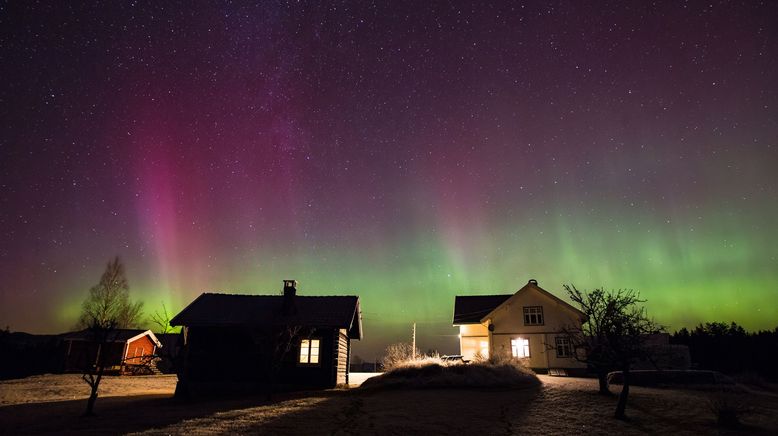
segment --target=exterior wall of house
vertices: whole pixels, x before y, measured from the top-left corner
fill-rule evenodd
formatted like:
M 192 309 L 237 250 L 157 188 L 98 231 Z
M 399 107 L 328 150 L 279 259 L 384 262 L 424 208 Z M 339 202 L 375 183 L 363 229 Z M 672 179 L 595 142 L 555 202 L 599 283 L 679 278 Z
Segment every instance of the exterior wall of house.
M 493 329 L 490 333 L 490 353 L 512 356 L 511 340 L 518 338 L 528 339 L 530 355 L 526 362 L 529 367 L 536 369 L 561 368 L 569 368 L 574 369 L 585 368 L 585 364 L 578 362 L 574 357 L 557 357 L 556 338 L 564 328 L 580 324 L 577 313 L 554 299 L 535 289 L 529 287 L 510 298 L 494 312 L 488 321 L 493 325 Z M 523 308 L 531 306 L 541 306 L 543 311 L 543 325 L 525 325 Z
M 512 351 L 511 340 L 520 338 L 529 340 L 529 345 L 530 357 L 524 360 L 525 365 L 534 369 L 565 368 L 585 368 L 585 365 L 571 357 L 557 357 L 556 343 L 555 338 L 560 335 L 553 333 L 506 333 L 494 334 L 492 337 L 492 350 L 495 355 L 512 356 Z
M 190 326 L 185 328 L 185 342 L 182 350 L 184 363 L 179 370 L 179 383 L 177 393 L 187 395 L 195 395 L 222 392 L 253 392 L 265 390 L 271 383 L 284 387 L 315 387 L 328 388 L 347 381 L 347 359 L 349 343 L 344 330 L 331 328 L 305 329 L 283 345 L 289 345 L 286 353 L 273 353 L 280 330 L 263 327 L 235 326 L 226 327 Z M 302 340 L 318 340 L 318 363 L 301 363 Z
M 145 335 L 127 344 L 125 355 L 124 363 L 128 365 L 135 365 L 148 364 L 148 357 L 154 354 L 156 347 L 154 343 L 149 336 Z
M 481 324 L 464 324 L 459 326 L 460 353 L 465 360 L 473 360 L 479 352 L 485 358 L 489 358 L 489 333 L 487 327 Z
M 281 363 L 281 370 L 279 381 L 282 384 L 295 387 L 316 387 L 329 388 L 337 385 L 339 359 L 341 355 L 339 341 L 339 330 L 331 328 L 318 328 L 308 332 L 302 332 L 293 342 L 291 351 L 286 355 Z M 303 339 L 319 339 L 319 362 L 315 364 L 308 364 L 300 363 L 300 357 L 301 343 Z
M 334 347 L 333 360 L 334 358 L 333 366 L 336 370 L 335 380 L 337 385 L 348 384 L 349 363 L 350 345 L 350 339 L 348 338 L 346 329 L 340 329 L 335 331 L 337 347 Z

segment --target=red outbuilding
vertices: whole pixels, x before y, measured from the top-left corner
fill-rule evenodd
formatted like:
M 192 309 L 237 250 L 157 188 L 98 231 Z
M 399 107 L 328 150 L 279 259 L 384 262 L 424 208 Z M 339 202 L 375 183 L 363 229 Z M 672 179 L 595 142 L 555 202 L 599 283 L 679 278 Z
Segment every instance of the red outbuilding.
M 125 329 L 118 329 L 109 333 L 106 343 L 102 345 L 98 344 L 89 330 L 73 332 L 62 335 L 64 359 L 64 371 L 69 372 L 80 372 L 95 365 L 100 355 L 104 355 L 107 363 L 105 368 L 107 373 L 130 374 L 147 374 L 157 372 L 155 367 L 157 351 L 162 345 L 151 330 Z

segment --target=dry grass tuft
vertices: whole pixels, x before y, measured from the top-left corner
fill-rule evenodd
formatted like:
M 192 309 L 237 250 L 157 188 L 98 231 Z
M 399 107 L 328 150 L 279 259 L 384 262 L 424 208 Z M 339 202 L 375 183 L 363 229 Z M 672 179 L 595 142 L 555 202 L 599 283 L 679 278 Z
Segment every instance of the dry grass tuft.
M 729 393 L 722 391 L 713 395 L 709 400 L 709 407 L 715 418 L 717 425 L 724 428 L 732 429 L 740 427 L 742 415 L 750 412 L 749 408 L 744 405 Z
M 497 389 L 530 387 L 539 386 L 540 382 L 536 375 L 515 359 L 491 359 L 487 361 L 468 364 L 446 362 L 437 357 L 424 357 L 417 359 L 410 359 L 397 363 L 394 368 L 379 376 L 371 378 L 365 381 L 361 388 L 366 389 L 409 388 L 413 389 L 428 388 L 486 388 Z

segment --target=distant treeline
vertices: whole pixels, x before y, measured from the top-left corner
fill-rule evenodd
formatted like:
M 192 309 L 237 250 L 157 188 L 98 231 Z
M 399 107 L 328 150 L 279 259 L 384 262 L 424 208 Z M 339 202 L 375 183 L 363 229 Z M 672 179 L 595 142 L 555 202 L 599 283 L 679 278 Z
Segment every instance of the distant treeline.
M 742 327 L 733 322 L 729 324 L 721 322 L 714 322 L 699 325 L 691 330 L 683 328 L 671 335 L 670 342 L 674 344 L 681 344 L 689 347 L 692 363 L 696 368 L 714 370 L 729 374 L 739 374 L 754 373 L 772 381 L 778 381 L 778 327 L 771 331 L 748 332 Z
M 729 374 L 753 373 L 772 381 L 778 381 L 778 331 L 778 327 L 771 331 L 747 332 L 743 327 L 733 323 L 714 322 L 701 324 L 690 330 L 683 328 L 670 336 L 670 343 L 688 345 L 692 363 L 696 368 L 714 370 Z M 0 379 L 18 378 L 38 374 L 61 372 L 64 352 L 59 335 L 35 335 L 19 332 L 11 332 L 7 329 L 0 331 Z
M 62 368 L 62 352 L 61 341 L 58 335 L 36 335 L 20 332 L 10 332 L 7 328 L 0 331 L 0 375 L 0 379 L 8 379 L 19 378 L 39 374 L 61 372 Z

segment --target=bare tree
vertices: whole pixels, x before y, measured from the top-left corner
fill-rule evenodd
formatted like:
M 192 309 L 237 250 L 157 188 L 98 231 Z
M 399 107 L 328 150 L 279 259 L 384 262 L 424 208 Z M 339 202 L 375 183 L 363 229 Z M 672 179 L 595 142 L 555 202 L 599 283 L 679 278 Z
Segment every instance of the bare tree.
M 108 345 L 114 341 L 118 334 L 118 329 L 132 327 L 136 325 L 141 316 L 142 302 L 131 302 L 129 298 L 129 286 L 125 275 L 124 268 L 117 256 L 109 262 L 98 284 L 89 289 L 89 295 L 83 303 L 78 325 L 87 331 L 89 338 L 95 349 L 95 360 L 87 359 L 82 378 L 90 387 L 91 391 L 87 404 L 85 415 L 93 415 L 94 404 L 98 395 L 98 389 L 108 362 Z
M 385 354 L 382 360 L 382 363 L 384 370 L 389 371 L 404 362 L 410 361 L 415 359 L 415 356 L 421 355 L 420 350 L 416 349 L 410 343 L 396 343 L 389 345 L 386 349 Z
M 573 357 L 577 360 L 587 364 L 590 370 L 594 371 L 599 381 L 599 393 L 605 395 L 611 394 L 608 389 L 607 374 L 614 368 L 614 357 L 612 351 L 607 343 L 606 331 L 607 327 L 608 309 L 606 292 L 601 289 L 596 289 L 590 292 L 583 292 L 571 285 L 563 285 L 570 298 L 580 309 L 587 316 L 587 320 L 581 325 L 571 325 L 564 328 L 562 333 L 569 338 L 574 351 Z
M 650 357 L 648 349 L 645 345 L 648 335 L 659 332 L 662 328 L 647 316 L 638 292 L 631 290 L 622 290 L 607 292 L 602 289 L 596 289 L 590 292 L 579 290 L 572 285 L 564 285 L 570 298 L 589 318 L 580 326 L 568 326 L 563 333 L 569 338 L 574 349 L 574 358 L 587 363 L 597 375 L 599 382 L 599 393 L 609 394 L 607 376 L 609 371 L 620 370 L 623 374 L 623 382 L 614 417 L 621 419 L 625 417 L 625 412 L 630 385 L 630 370 L 633 362 Z
M 166 334 L 172 332 L 173 328 L 170 324 L 170 320 L 172 319 L 172 315 L 168 313 L 168 312 L 164 303 L 162 303 L 162 311 L 157 310 L 150 317 L 150 322 L 158 326 L 157 332 L 161 334 Z
M 274 346 L 272 356 L 272 361 L 274 369 L 273 373 L 277 374 L 281 367 L 284 359 L 289 352 L 293 347 L 296 341 L 295 340 L 300 335 L 303 330 L 301 326 L 296 326 L 288 325 L 279 328 L 275 335 L 273 342 Z
M 172 372 L 180 362 L 178 362 L 178 354 L 177 342 L 166 337 L 167 334 L 176 333 L 176 329 L 170 325 L 170 321 L 173 315 L 167 311 L 166 306 L 163 301 L 161 304 L 161 310 L 156 310 L 149 318 L 148 323 L 156 326 L 154 329 L 163 345 L 162 347 L 156 349 L 156 355 L 147 363 L 150 370 L 153 366 L 165 373 Z
M 278 328 L 271 337 L 271 346 L 272 352 L 268 354 L 270 370 L 267 388 L 267 394 L 269 400 L 276 388 L 280 383 L 281 373 L 287 355 L 299 340 L 306 337 L 309 338 L 313 331 L 311 328 L 305 328 L 295 325 L 285 325 Z

